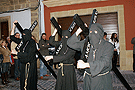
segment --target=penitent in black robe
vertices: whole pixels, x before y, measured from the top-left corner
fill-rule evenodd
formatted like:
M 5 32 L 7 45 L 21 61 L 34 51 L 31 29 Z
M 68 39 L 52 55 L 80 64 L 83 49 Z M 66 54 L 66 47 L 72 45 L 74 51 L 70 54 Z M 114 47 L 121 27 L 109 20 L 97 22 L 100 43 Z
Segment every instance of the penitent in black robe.
M 36 53 L 36 44 L 34 40 L 32 39 L 30 39 L 29 42 L 26 47 L 24 52 L 23 53 L 23 48 L 24 48 L 26 43 L 23 44 L 20 48 L 20 52 L 18 52 L 18 55 L 17 55 L 21 63 L 21 67 L 20 71 L 21 69 L 20 73 L 21 71 L 20 76 L 20 89 L 23 90 L 25 90 L 25 89 L 24 89 L 26 76 L 25 77 L 26 71 L 25 72 L 26 66 L 26 65 L 29 61 L 30 65 L 29 67 L 28 77 L 27 81 L 26 90 L 33 90 L 37 90 L 37 68 Z M 13 36 L 15 35 L 11 35 L 10 37 L 12 41 L 16 42 L 18 45 L 21 41 L 21 39 L 18 39 Z
M 58 71 L 56 85 L 55 90 L 77 90 L 77 86 L 76 75 L 74 65 L 65 65 L 64 64 L 63 69 L 64 76 L 62 76 L 62 69 L 61 67 Z M 75 62 L 74 58 L 75 52 L 74 50 L 66 46 L 67 47 L 64 51 L 64 48 L 61 49 L 58 55 L 54 56 L 53 59 L 53 63 L 60 63 L 58 62 L 65 64 L 74 64 Z M 55 37 L 53 36 L 51 36 L 49 40 L 49 41 L 51 45 L 56 47 L 57 49 L 58 45 L 59 47 L 60 41 L 55 41 Z
M 113 90 L 112 84 L 112 80 L 110 72 L 112 68 L 112 63 L 113 49 L 113 45 L 110 43 L 106 41 L 102 38 L 104 36 L 101 34 L 100 40 L 101 40 L 100 44 L 97 44 L 100 46 L 96 49 L 94 49 L 91 45 L 90 50 L 90 51 L 88 55 L 87 63 L 89 63 L 90 67 L 91 68 L 87 68 L 85 69 L 84 78 L 84 90 Z M 85 40 L 80 41 L 80 40 L 76 35 L 76 33 L 70 37 L 67 42 L 67 45 L 72 48 L 79 51 L 82 51 L 85 41 Z M 97 24 L 94 24 L 91 26 L 91 30 L 95 31 L 96 29 L 98 33 L 96 35 L 100 34 L 101 33 L 103 33 L 101 26 L 102 25 Z

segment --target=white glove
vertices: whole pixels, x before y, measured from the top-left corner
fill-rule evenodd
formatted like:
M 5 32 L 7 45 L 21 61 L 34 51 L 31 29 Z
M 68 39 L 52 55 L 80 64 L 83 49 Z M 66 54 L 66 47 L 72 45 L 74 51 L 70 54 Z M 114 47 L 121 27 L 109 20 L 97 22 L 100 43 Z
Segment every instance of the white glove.
M 76 32 L 76 36 L 78 36 L 82 31 L 83 30 L 79 27 Z
M 89 63 L 85 63 L 83 60 L 79 60 L 77 63 L 77 68 L 80 69 L 90 68 L 90 67 Z
M 51 60 L 52 58 L 53 60 L 53 56 L 46 56 L 45 59 L 47 61 Z

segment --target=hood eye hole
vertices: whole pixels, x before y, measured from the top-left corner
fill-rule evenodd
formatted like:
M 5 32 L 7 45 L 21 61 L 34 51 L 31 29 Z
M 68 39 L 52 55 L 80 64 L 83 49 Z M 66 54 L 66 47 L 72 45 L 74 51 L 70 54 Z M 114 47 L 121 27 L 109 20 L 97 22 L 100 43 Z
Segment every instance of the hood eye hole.
M 65 36 L 65 38 L 68 38 L 68 36 Z
M 92 31 L 89 32 L 92 33 Z
M 97 34 L 98 33 L 95 29 L 95 34 Z
M 67 36 L 62 36 L 63 39 L 64 37 L 67 38 L 69 37 Z

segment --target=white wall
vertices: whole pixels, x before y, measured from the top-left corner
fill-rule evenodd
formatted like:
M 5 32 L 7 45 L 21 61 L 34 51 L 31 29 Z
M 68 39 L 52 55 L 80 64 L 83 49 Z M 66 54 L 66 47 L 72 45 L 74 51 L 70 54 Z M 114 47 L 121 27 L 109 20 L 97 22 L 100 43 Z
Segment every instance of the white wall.
M 45 0 L 40 0 L 40 4 L 41 6 L 39 10 L 40 14 L 39 12 L 39 28 L 40 26 L 39 30 L 40 28 L 40 32 L 39 35 L 40 33 L 39 38 L 43 32 L 44 33 L 45 33 L 45 29 L 44 16 L 44 5 L 42 1 L 43 1 Z
M 19 22 L 23 29 L 28 28 L 31 26 L 31 11 L 29 10 L 25 10 L 27 11 L 16 12 L 8 13 L 0 14 L 0 17 L 10 16 L 11 18 L 11 30 L 12 28 L 13 22 L 16 20 Z M 16 31 L 14 32 L 17 32 L 18 31 L 16 27 Z

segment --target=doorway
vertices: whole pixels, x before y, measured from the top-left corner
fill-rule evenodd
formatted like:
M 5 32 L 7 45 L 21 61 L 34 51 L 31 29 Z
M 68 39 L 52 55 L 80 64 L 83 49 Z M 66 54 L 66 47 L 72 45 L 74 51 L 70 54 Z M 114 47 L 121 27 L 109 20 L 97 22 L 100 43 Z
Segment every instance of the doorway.
M 6 39 L 9 35 L 8 25 L 8 21 L 3 21 L 5 22 L 1 22 L 1 39 L 5 39 L 6 41 Z
M 4 17 L 0 17 L 0 39 L 7 39 L 5 38 L 9 36 L 9 33 L 11 29 L 11 17 L 10 16 L 6 16 Z
M 99 23 L 103 26 L 104 30 L 104 32 L 108 33 L 107 34 L 107 38 L 110 39 L 111 38 L 111 34 L 113 33 L 117 33 L 118 36 L 117 36 L 119 40 L 119 36 L 118 23 L 118 13 L 116 12 L 112 12 L 110 13 L 100 13 L 98 14 L 97 23 Z M 68 30 L 68 28 L 72 22 L 73 20 L 73 16 L 68 16 L 70 17 L 62 17 L 58 18 L 58 22 L 61 26 L 63 31 L 64 30 Z M 87 15 L 80 15 L 80 17 L 83 21 L 83 22 L 88 24 L 89 27 L 91 16 L 93 15 L 89 14 Z M 118 66 L 120 66 L 120 60 L 118 56 L 117 65 Z M 78 27 L 76 26 L 73 31 L 72 34 L 76 31 Z M 60 37 L 58 37 L 58 40 L 60 40 Z

